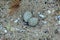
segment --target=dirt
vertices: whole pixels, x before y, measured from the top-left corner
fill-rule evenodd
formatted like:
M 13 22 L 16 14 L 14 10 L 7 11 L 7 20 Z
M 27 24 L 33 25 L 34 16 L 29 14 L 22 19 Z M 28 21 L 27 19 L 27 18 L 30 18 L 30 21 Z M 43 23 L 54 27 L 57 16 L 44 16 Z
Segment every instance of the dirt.
M 10 5 L 12 1 L 13 0 L 0 0 L 0 40 L 60 40 L 60 2 L 59 4 L 60 0 L 58 3 L 58 0 L 21 0 L 21 2 L 17 5 L 19 5 L 18 9 L 16 6 L 16 10 L 13 6 L 12 13 L 10 16 L 10 11 L 9 7 L 12 5 Z M 35 17 L 39 19 L 38 24 L 35 26 L 34 27 L 27 24 L 28 23 L 24 21 L 23 16 L 26 11 L 30 11 L 33 15 L 33 17 Z M 42 17 L 41 15 L 42 13 Z

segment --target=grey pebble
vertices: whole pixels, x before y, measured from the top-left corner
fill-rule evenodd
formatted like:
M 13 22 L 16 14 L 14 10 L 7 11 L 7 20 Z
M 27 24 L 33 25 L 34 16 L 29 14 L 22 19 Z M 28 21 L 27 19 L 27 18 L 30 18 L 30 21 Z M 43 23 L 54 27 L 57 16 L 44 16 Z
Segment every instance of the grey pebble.
M 56 16 L 55 17 L 56 20 L 60 20 L 60 15 Z

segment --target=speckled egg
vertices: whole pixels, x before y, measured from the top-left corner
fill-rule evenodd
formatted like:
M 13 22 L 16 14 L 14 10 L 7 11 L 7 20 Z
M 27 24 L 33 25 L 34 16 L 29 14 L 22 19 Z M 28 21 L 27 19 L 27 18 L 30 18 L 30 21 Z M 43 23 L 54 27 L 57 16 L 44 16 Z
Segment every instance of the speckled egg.
M 28 22 L 28 18 L 29 20 L 32 16 L 32 13 L 28 11 L 26 11 L 23 16 L 24 21 L 27 22 Z
M 30 18 L 28 22 L 30 26 L 36 26 L 38 22 L 38 18 L 33 17 L 31 18 Z

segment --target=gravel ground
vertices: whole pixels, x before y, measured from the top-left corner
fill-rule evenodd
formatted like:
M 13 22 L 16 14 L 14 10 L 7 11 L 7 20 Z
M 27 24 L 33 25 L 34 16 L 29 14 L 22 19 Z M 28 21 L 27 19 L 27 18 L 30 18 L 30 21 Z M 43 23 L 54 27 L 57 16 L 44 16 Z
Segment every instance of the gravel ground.
M 0 0 L 0 40 L 60 40 L 60 2 L 59 4 L 60 0 L 21 0 L 21 2 L 16 2 L 20 4 L 16 4 L 16 5 L 11 7 L 12 3 L 11 5 L 11 2 L 14 4 L 13 0 Z M 11 9 L 8 8 L 12 7 L 11 8 Z M 32 14 L 29 14 L 30 13 Z

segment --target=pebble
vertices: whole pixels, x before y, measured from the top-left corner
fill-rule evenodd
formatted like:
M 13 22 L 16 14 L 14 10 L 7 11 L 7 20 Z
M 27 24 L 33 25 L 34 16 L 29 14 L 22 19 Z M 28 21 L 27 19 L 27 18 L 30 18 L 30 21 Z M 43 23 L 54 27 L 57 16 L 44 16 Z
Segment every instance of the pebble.
M 57 19 L 58 24 L 60 24 L 60 15 L 56 16 L 55 17 L 56 21 Z
M 46 17 L 46 16 L 39 12 L 38 13 L 39 17 L 43 19 Z
M 7 30 L 4 30 L 5 33 L 7 33 Z
M 60 24 L 60 20 L 59 19 L 58 24 Z
M 51 11 L 50 10 L 46 11 L 49 13 L 47 14 L 51 14 Z
M 1 30 L 3 28 L 1 24 L 0 27 Z
M 46 17 L 45 16 L 41 14 L 39 16 L 42 18 Z
M 16 23 L 21 19 L 19 18 L 15 20 L 14 23 Z
M 32 13 L 28 11 L 26 11 L 23 16 L 24 21 L 27 22 L 28 22 L 28 20 L 32 17 Z
M 3 33 L 7 33 L 7 31 L 1 24 L 0 26 L 0 34 Z
M 47 21 L 42 21 L 43 24 L 47 24 Z
M 55 34 L 56 34 L 60 33 L 60 28 L 58 28 L 55 30 Z
M 56 19 L 59 20 L 60 20 L 60 15 L 56 16 Z
M 36 26 L 36 25 L 38 22 L 38 18 L 33 17 L 31 18 L 30 18 L 28 22 L 30 26 Z

